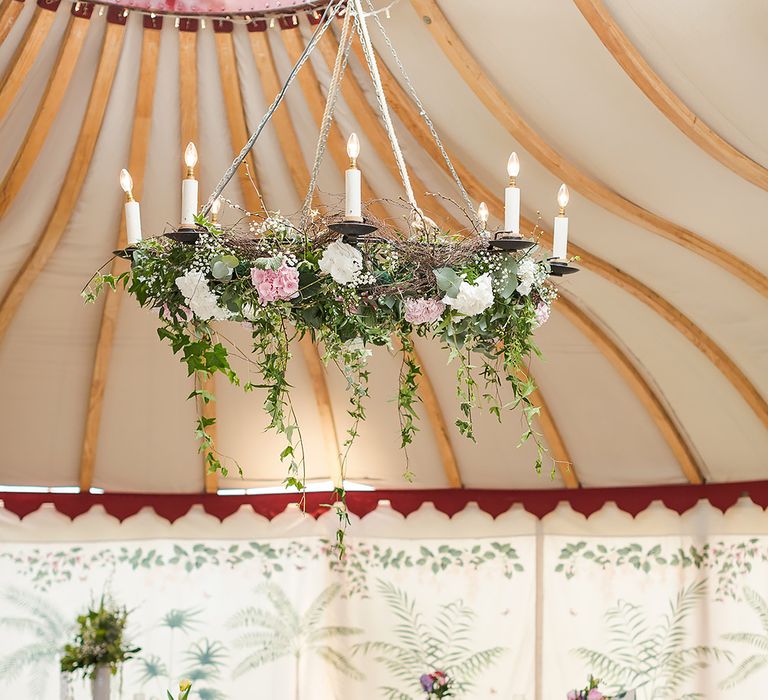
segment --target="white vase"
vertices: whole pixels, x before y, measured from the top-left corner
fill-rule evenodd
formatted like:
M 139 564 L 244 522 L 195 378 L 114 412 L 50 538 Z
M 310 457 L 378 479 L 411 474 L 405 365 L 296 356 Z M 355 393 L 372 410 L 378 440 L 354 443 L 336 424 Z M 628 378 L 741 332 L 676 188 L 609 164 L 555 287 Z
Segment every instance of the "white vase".
M 109 700 L 110 696 L 111 668 L 107 665 L 99 665 L 96 668 L 91 681 L 92 691 L 92 700 Z

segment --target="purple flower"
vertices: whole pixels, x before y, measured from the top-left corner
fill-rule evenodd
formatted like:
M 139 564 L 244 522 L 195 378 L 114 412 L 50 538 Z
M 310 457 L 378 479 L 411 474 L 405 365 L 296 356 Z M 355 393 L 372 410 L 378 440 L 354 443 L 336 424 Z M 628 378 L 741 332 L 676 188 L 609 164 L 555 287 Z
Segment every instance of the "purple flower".
M 433 688 L 433 679 L 431 675 L 427 674 L 423 674 L 419 679 L 423 689 L 426 692 L 431 692 Z

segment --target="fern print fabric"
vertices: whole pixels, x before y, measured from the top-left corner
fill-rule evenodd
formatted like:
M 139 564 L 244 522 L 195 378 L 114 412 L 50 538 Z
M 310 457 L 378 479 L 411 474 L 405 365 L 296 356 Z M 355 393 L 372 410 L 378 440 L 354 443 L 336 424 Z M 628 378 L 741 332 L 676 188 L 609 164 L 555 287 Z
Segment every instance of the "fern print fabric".
M 239 525 L 185 516 L 172 526 L 157 518 L 131 518 L 121 525 L 90 512 L 88 525 L 37 513 L 14 526 L 0 523 L 0 698 L 87 700 L 91 690 L 81 681 L 65 682 L 58 672 L 59 651 L 71 635 L 74 617 L 106 591 L 130 610 L 129 638 L 143 650 L 115 682 L 113 697 L 128 700 L 163 700 L 181 677 L 193 680 L 193 700 L 243 699 L 330 700 L 345 699 L 424 700 L 420 677 L 440 670 L 452 679 L 454 698 L 496 698 L 507 700 L 556 700 L 594 674 L 607 694 L 635 689 L 637 700 L 724 700 L 760 696 L 768 685 L 768 533 L 762 532 L 765 513 L 745 526 L 715 513 L 715 525 L 696 532 L 676 514 L 650 535 L 642 521 L 556 516 L 539 523 L 526 513 L 491 517 L 463 512 L 450 519 L 431 510 L 408 518 L 354 522 L 343 563 L 319 523 L 286 513 L 270 522 L 243 515 Z

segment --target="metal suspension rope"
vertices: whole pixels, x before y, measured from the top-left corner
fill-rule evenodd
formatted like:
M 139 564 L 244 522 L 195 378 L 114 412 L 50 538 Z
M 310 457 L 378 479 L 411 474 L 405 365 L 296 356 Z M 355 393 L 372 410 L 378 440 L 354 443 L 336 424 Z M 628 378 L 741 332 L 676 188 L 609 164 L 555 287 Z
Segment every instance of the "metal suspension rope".
M 439 149 L 469 211 L 474 212 L 474 206 L 454 167 L 448 154 L 439 136 L 404 67 L 377 13 L 373 12 L 374 19 L 404 79 L 409 92 L 414 101 L 434 140 Z M 374 10 L 371 0 L 366 0 L 370 9 Z
M 331 2 L 326 8 L 319 24 L 301 55 L 292 69 L 286 81 L 261 120 L 259 124 L 233 162 L 223 175 L 201 212 L 201 216 L 207 216 L 213 203 L 219 196 L 253 147 L 264 128 L 282 101 L 288 88 L 314 48 L 335 17 L 346 4 L 346 0 L 339 0 L 335 3 Z
M 316 148 L 316 152 L 308 190 L 302 210 L 302 222 L 306 223 L 310 216 L 312 200 L 322 160 L 326 149 L 328 137 L 337 100 L 340 84 L 347 65 L 349 52 L 354 35 L 350 30 L 352 13 L 346 12 L 334 66 L 327 93 L 325 109 L 322 117 L 320 131 Z
M 355 8 L 355 20 L 363 51 L 371 75 L 378 104 L 394 155 L 399 172 L 409 203 L 418 211 L 418 206 L 414 196 L 407 169 L 391 119 L 376 60 L 360 0 L 352 0 Z

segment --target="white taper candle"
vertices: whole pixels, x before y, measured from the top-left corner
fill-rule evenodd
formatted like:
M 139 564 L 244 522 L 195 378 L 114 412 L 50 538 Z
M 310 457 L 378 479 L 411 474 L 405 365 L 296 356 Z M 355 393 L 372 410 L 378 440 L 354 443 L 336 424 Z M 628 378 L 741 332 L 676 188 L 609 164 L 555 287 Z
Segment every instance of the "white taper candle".
M 186 175 L 182 182 L 181 226 L 186 227 L 194 227 L 196 223 L 194 219 L 198 209 L 198 183 L 194 176 L 194 168 L 198 160 L 198 156 L 195 144 L 190 141 L 185 150 L 184 157 L 186 168 Z
M 136 201 L 126 201 L 124 206 L 125 212 L 126 230 L 127 238 L 127 244 L 130 246 L 137 245 L 142 239 L 140 212 L 140 204 Z
M 510 179 L 509 184 L 505 190 L 505 221 L 504 232 L 512 234 L 516 236 L 520 236 L 520 190 L 516 185 L 516 179 L 519 173 L 520 165 L 516 152 L 513 152 L 508 159 L 507 170 Z
M 566 260 L 567 252 L 568 226 L 568 217 L 563 215 L 559 215 L 554 218 L 553 251 L 553 257 L 559 260 Z
M 505 188 L 505 224 L 504 228 L 505 232 L 513 234 L 517 236 L 520 234 L 520 188 L 511 185 Z
M 353 221 L 362 221 L 361 184 L 361 173 L 357 166 L 357 160 L 360 150 L 360 145 L 359 140 L 356 134 L 352 133 L 349 138 L 347 145 L 347 152 L 350 159 L 350 168 L 345 171 L 345 219 Z

